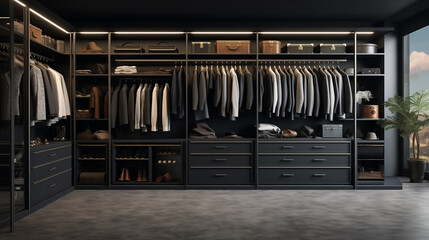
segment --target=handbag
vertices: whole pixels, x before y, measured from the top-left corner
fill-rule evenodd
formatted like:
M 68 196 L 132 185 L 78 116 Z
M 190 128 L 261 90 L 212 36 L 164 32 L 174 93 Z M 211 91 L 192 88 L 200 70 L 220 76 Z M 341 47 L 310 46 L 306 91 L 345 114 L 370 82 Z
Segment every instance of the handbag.
M 114 52 L 123 53 L 144 53 L 145 51 L 141 46 L 135 45 L 131 42 L 126 42 L 119 46 L 114 47 Z
M 178 50 L 176 46 L 171 46 L 166 42 L 159 42 L 158 41 L 157 46 L 149 46 L 149 50 L 148 48 L 149 53 L 178 53 Z

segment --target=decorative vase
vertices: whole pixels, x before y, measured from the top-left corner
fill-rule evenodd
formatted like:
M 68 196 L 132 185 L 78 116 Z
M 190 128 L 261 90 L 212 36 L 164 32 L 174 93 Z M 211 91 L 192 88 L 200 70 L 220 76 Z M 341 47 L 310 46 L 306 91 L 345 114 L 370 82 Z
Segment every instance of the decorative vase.
M 420 183 L 423 182 L 424 177 L 426 168 L 426 161 L 421 159 L 416 160 L 411 158 L 407 160 L 408 164 L 408 168 L 410 180 L 410 182 L 416 183 Z

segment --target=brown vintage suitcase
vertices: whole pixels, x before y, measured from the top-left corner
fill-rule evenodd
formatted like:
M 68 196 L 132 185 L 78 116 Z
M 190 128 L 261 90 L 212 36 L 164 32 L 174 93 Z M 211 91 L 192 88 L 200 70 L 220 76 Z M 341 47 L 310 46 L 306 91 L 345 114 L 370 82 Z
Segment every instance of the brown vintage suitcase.
M 226 53 L 230 54 L 232 53 L 239 54 L 239 53 L 243 54 L 250 53 L 250 41 L 248 40 L 239 41 L 235 40 L 217 40 L 216 43 L 216 52 L 219 53 Z
M 264 40 L 266 41 L 261 41 L 260 45 L 261 53 L 280 53 L 281 49 L 281 43 L 280 41 L 276 41 Z
M 314 45 L 313 43 L 305 44 L 295 44 L 289 43 L 283 47 L 284 52 L 285 52 L 293 54 L 299 53 L 297 54 L 304 53 L 314 53 Z
M 31 39 L 39 42 L 43 44 L 42 34 L 42 30 L 41 29 L 36 27 L 32 25 L 30 25 L 30 37 Z
M 359 118 L 368 118 L 375 119 L 379 118 L 379 106 L 377 105 L 360 105 L 359 108 Z

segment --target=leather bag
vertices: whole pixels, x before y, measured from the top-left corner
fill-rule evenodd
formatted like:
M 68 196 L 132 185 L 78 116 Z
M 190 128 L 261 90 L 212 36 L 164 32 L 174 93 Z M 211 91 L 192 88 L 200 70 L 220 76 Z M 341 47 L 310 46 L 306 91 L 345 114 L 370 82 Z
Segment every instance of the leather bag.
M 220 40 L 216 41 L 216 52 L 219 53 L 225 53 L 232 54 L 230 53 L 243 54 L 250 53 L 250 40 L 240 41 L 233 40 L 235 41 L 229 41 Z

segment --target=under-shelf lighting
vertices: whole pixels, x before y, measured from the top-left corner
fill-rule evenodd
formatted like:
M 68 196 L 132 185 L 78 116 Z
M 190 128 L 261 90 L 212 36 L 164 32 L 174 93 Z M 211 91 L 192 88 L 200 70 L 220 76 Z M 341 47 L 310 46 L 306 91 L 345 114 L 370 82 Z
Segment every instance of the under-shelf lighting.
M 254 32 L 189 32 L 192 34 L 209 35 L 213 34 L 217 34 L 234 35 L 245 35 L 254 34 Z
M 30 12 L 31 12 L 35 14 L 52 25 L 64 32 L 64 33 L 69 34 L 69 32 L 52 21 L 42 15 L 36 11 L 30 8 Z
M 26 7 L 26 5 L 20 1 L 18 0 L 14 0 L 14 1 L 23 7 Z
M 34 13 L 35 14 L 47 22 L 64 32 L 68 34 L 69 34 L 69 32 L 52 21 L 42 15 L 36 11 L 31 8 L 29 8 L 30 12 Z M 25 4 L 18 0 L 14 0 L 14 2 L 15 2 L 22 6 L 22 7 L 26 7 L 26 4 Z
M 357 34 L 362 35 L 371 35 L 375 33 L 373 32 L 356 32 Z
M 260 32 L 260 34 L 273 35 L 277 35 L 275 34 L 282 35 L 346 35 L 351 34 L 354 32 L 347 31 L 343 31 L 341 32 Z
M 116 32 L 112 32 L 115 34 L 130 35 L 136 34 L 145 35 L 174 35 L 185 34 L 185 32 L 130 32 L 132 31 L 125 32 L 120 31 Z
M 108 32 L 102 32 L 88 31 L 84 31 L 82 32 L 78 32 L 79 34 L 94 35 L 101 35 L 108 34 Z

